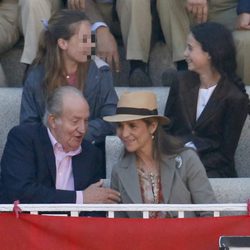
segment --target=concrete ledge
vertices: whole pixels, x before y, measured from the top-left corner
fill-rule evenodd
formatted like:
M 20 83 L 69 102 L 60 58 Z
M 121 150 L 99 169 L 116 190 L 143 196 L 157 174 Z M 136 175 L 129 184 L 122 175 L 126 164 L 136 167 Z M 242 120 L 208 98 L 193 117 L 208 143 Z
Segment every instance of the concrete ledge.
M 247 202 L 250 197 L 250 178 L 210 178 L 209 180 L 213 189 L 218 203 L 247 203 Z M 245 214 L 242 212 L 223 212 L 220 214 L 224 216 L 227 215 L 234 215 Z
M 20 106 L 22 89 L 20 88 L 0 88 L 0 121 L 1 119 L 0 126 L 0 160 L 2 155 L 2 154 L 6 141 L 9 130 L 16 125 L 18 125 L 19 121 Z
M 250 197 L 250 178 L 210 178 L 209 180 L 216 195 L 218 203 L 246 203 Z

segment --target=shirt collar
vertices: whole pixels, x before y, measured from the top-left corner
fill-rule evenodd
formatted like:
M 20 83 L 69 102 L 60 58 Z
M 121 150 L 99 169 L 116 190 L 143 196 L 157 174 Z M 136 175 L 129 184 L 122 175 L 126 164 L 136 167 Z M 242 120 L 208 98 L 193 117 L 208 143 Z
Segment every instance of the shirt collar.
M 75 150 L 74 151 L 70 151 L 66 153 L 63 149 L 62 145 L 58 142 L 51 132 L 49 128 L 47 128 L 48 133 L 51 143 L 53 147 L 54 152 L 56 152 L 56 150 L 58 150 L 65 153 L 66 154 L 72 156 L 76 155 L 80 153 L 81 153 L 82 149 L 81 145 Z

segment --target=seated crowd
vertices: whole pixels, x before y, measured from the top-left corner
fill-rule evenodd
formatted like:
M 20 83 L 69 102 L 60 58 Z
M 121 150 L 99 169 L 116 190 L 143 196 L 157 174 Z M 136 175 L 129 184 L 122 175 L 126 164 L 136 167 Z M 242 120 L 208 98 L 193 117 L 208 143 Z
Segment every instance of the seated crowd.
M 158 204 L 217 203 L 208 177 L 237 177 L 234 162 L 234 156 L 242 128 L 247 116 L 250 112 L 250 101 L 243 82 L 236 72 L 244 72 L 237 68 L 237 62 L 241 59 L 242 64 L 238 64 L 242 69 L 249 59 L 240 58 L 235 35 L 209 12 L 208 3 L 199 4 L 194 0 L 187 0 L 187 12 L 191 13 L 198 23 L 190 28 L 190 23 L 184 25 L 188 31 L 183 32 L 186 41 L 181 56 L 173 56 L 181 46 L 174 46 L 179 43 L 168 35 L 169 25 L 160 13 L 166 8 L 170 9 L 172 1 L 152 1 L 145 14 L 156 5 L 158 10 L 165 41 L 170 43 L 174 62 L 181 68 L 171 86 L 165 109 L 164 117 L 158 114 L 156 97 L 153 93 L 146 91 L 124 93 L 119 100 L 115 91 L 110 65 L 114 64 L 115 69 L 119 71 L 119 62 L 117 48 L 114 38 L 107 27 L 97 23 L 97 44 L 91 40 L 92 25 L 82 9 L 86 8 L 86 12 L 91 1 L 77 1 L 83 5 L 76 5 L 74 0 L 67 0 L 69 9 L 61 9 L 52 14 L 48 21 L 44 20 L 35 58 L 25 64 L 30 64 L 25 76 L 21 103 L 20 124 L 9 132 L 1 162 L 0 203 L 13 203 L 16 199 L 23 203 L 139 203 Z M 132 19 L 134 24 L 139 24 L 138 16 L 134 17 L 130 8 L 140 8 L 131 0 L 115 1 L 128 60 L 131 64 L 130 78 L 138 69 L 148 75 L 148 58 L 150 47 L 151 25 L 146 26 L 148 30 L 145 48 L 141 49 L 135 46 L 142 38 L 137 31 L 138 26 L 129 24 Z M 124 155 L 113 169 L 111 180 L 111 188 L 105 187 L 103 180 L 105 176 L 105 136 L 115 134 L 115 130 L 124 145 Z M 244 8 L 248 8 L 248 18 L 250 14 L 250 6 L 245 0 L 238 2 L 239 23 L 241 19 L 241 13 L 245 14 Z M 175 217 L 175 213 L 151 212 L 149 217 L 156 218 Z M 131 212 L 115 214 L 122 217 L 140 217 L 141 214 Z M 206 212 L 194 214 L 190 213 L 185 216 L 208 216 Z M 91 51 L 97 45 L 97 55 L 91 58 Z M 250 19 L 246 18 L 248 25 L 238 25 L 248 30 Z M 125 8 L 130 10 L 126 17 L 122 17 Z M 240 76 L 247 80 L 246 71 Z M 107 40 L 111 48 L 107 49 Z M 249 38 L 250 31 L 245 31 Z M 176 26 L 175 30 L 182 31 Z M 137 54 L 131 50 L 136 49 Z

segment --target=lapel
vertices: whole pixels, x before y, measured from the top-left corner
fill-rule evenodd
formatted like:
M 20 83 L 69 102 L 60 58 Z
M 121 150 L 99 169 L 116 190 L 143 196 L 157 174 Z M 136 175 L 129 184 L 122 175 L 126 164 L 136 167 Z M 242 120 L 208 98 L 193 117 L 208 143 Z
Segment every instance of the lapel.
M 200 116 L 196 122 L 196 128 L 207 122 L 212 116 L 214 116 L 219 109 L 220 103 L 222 103 L 225 95 L 228 91 L 225 80 L 221 79 L 218 83 L 208 102 Z
M 129 153 L 125 156 L 124 160 L 121 165 L 120 168 L 119 176 L 125 190 L 132 201 L 134 203 L 142 203 L 142 200 L 140 187 L 138 175 L 136 168 L 136 158 L 134 154 L 129 154 Z
M 81 152 L 80 154 L 73 157 L 72 158 L 72 168 L 74 181 L 75 189 L 82 189 L 86 188 L 86 186 L 88 186 L 90 176 L 89 171 L 91 168 L 91 166 L 89 166 L 90 162 L 89 158 L 94 157 L 94 156 L 89 154 L 89 150 L 88 146 L 84 143 L 82 143 L 82 147 L 84 151 L 84 153 Z M 54 184 L 55 186 L 56 180 L 56 169 L 55 158 L 53 148 L 50 139 L 48 135 L 47 129 L 45 126 L 41 125 L 39 128 L 40 137 L 42 148 L 43 153 L 45 157 L 45 162 L 47 165 L 51 174 Z M 86 184 L 84 187 L 83 184 Z M 95 177 L 98 178 L 99 176 Z
M 138 175 L 136 169 L 136 160 L 135 155 L 131 154 L 130 154 L 125 157 L 123 162 L 120 168 L 119 176 L 125 190 L 128 195 L 134 204 L 135 203 L 142 203 L 142 199 L 141 194 L 139 180 Z M 176 163 L 175 159 L 176 155 L 167 156 L 165 155 L 162 159 L 160 163 L 161 178 L 162 192 L 164 199 L 164 203 L 168 203 L 170 198 L 172 184 L 174 180 L 174 176 L 176 168 Z
M 82 151 L 81 153 L 77 155 L 72 157 L 72 169 L 74 181 L 75 190 L 81 190 L 86 188 L 89 184 L 90 174 L 90 170 L 95 171 L 94 166 L 91 166 L 91 160 L 92 156 L 93 158 L 95 157 L 89 150 L 88 145 L 83 142 L 81 146 L 82 146 Z M 96 176 L 97 180 L 99 177 L 100 176 Z
M 187 115 L 187 119 L 186 119 L 189 124 L 189 127 L 192 129 L 194 126 L 196 122 L 196 117 L 197 103 L 199 88 L 200 85 L 198 76 L 194 74 L 193 75 L 190 80 L 190 76 L 188 77 L 187 78 L 187 83 L 184 79 L 185 82 L 184 83 L 183 89 L 180 94 L 181 94 L 181 98 L 183 99 L 183 110 L 186 110 L 182 113 L 185 115 L 186 114 Z
M 55 185 L 56 179 L 56 169 L 55 158 L 53 148 L 50 139 L 48 135 L 47 128 L 43 125 L 42 125 L 38 128 L 39 132 L 40 138 L 43 155 L 45 156 L 45 162 L 47 165 L 50 171 L 54 183 Z
M 176 168 L 176 159 L 175 161 L 176 155 L 172 155 L 170 156 L 164 155 L 160 163 L 161 179 L 162 192 L 164 200 L 164 203 L 169 203 L 170 196 L 171 192 L 171 188 L 174 180 L 174 176 Z

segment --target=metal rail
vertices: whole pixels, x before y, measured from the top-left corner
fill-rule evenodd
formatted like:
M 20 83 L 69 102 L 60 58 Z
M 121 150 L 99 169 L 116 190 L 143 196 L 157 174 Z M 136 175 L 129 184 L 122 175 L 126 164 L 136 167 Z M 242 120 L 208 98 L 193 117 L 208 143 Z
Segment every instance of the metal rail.
M 32 204 L 20 204 L 19 206 L 23 212 L 29 212 L 32 214 L 37 214 L 40 212 L 61 212 L 70 213 L 70 215 L 74 217 L 78 217 L 81 211 L 107 211 L 107 218 L 114 218 L 114 212 L 119 211 L 141 211 L 143 214 L 143 218 L 149 218 L 149 211 L 166 211 L 171 212 L 175 211 L 178 212 L 178 218 L 183 218 L 185 212 L 190 211 L 208 211 L 213 212 L 213 216 L 217 217 L 221 216 L 221 212 L 238 212 L 247 213 L 247 203 L 230 203 L 228 204 L 82 204 Z M 0 206 L 0 212 L 9 212 L 13 210 L 13 204 L 4 204 Z

